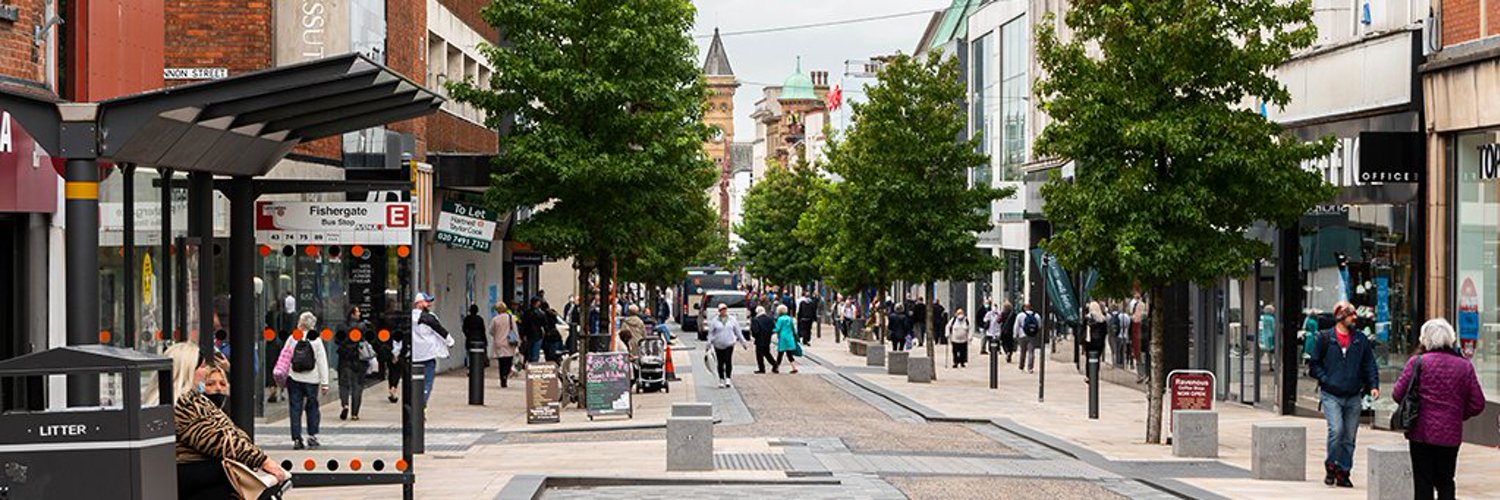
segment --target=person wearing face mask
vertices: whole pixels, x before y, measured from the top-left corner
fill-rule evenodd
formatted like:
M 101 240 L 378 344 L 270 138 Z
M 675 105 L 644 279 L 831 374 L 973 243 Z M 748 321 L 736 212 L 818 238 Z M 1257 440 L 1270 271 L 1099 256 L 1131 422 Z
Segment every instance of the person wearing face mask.
M 1375 398 L 1380 398 L 1379 379 L 1374 352 L 1369 339 L 1355 328 L 1358 317 L 1355 309 L 1349 302 L 1339 302 L 1334 309 L 1334 316 L 1337 322 L 1333 328 L 1319 332 L 1309 365 L 1309 375 L 1318 381 L 1321 392 L 1321 406 L 1328 425 L 1327 453 L 1324 484 L 1332 486 L 1353 487 L 1350 477 L 1354 455 L 1356 437 L 1364 393 L 1368 392 Z
M 224 471 L 223 460 L 231 460 L 275 476 L 278 482 L 277 491 L 286 484 L 291 475 L 268 457 L 245 432 L 237 427 L 222 410 L 227 396 L 228 384 L 222 368 L 201 356 L 198 346 L 191 343 L 178 343 L 168 348 L 165 353 L 173 362 L 172 376 L 176 440 L 177 490 L 179 499 L 216 499 L 233 498 L 234 491 Z
M 710 320 L 707 326 L 709 330 L 709 341 L 714 350 L 717 363 L 717 371 L 720 381 L 719 388 L 727 388 L 732 386 L 731 376 L 733 364 L 732 358 L 736 344 L 743 345 L 740 327 L 734 317 L 730 316 L 727 304 L 720 303 L 717 309 L 717 315 Z
M 957 308 L 947 324 L 945 336 L 951 344 L 953 352 L 953 368 L 959 368 L 966 367 L 968 359 L 968 346 L 971 336 L 970 331 L 971 325 L 963 308 Z

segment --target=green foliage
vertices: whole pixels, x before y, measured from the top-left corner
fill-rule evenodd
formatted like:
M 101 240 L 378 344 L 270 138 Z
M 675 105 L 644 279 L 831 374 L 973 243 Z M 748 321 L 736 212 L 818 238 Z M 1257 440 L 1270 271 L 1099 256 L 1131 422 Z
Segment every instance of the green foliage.
M 803 216 L 812 208 L 814 201 L 828 186 L 828 181 L 804 161 L 790 168 L 773 165 L 768 168 L 764 178 L 751 187 L 745 199 L 743 222 L 735 229 L 743 242 L 738 251 L 751 275 L 779 284 L 804 283 L 819 279 L 821 274 L 816 262 L 817 250 L 808 240 L 794 237 L 794 232 Z
M 1249 0 L 1226 2 L 1207 0 L 1077 0 L 1065 17 L 1074 39 L 1061 41 L 1051 22 L 1043 23 L 1037 38 L 1037 53 L 1047 77 L 1038 83 L 1037 94 L 1052 121 L 1036 141 L 1037 155 L 1072 160 L 1078 168 L 1071 182 L 1054 175 L 1043 188 L 1046 217 L 1062 229 L 1045 244 L 1068 269 L 1098 268 L 1102 294 L 1120 294 L 1138 283 L 1150 287 L 1182 280 L 1210 283 L 1226 275 L 1241 275 L 1253 260 L 1270 256 L 1269 245 L 1245 237 L 1246 231 L 1256 220 L 1289 225 L 1311 206 L 1336 194 L 1332 187 L 1300 164 L 1329 153 L 1331 142 L 1305 143 L 1283 134 L 1281 128 L 1245 105 L 1256 101 L 1285 106 L 1290 94 L 1272 77 L 1274 67 L 1315 40 L 1309 1 Z
M 650 225 L 640 225 L 637 237 L 651 241 L 652 244 L 634 248 L 619 256 L 619 277 L 622 281 L 661 285 L 679 282 L 686 278 L 686 266 L 713 264 L 726 265 L 728 258 L 727 232 L 719 223 L 718 213 L 709 206 L 703 193 L 699 191 L 696 201 L 693 196 L 683 196 L 676 205 L 660 207 L 660 211 L 667 217 Z
M 688 240 L 698 233 L 699 205 L 708 208 L 703 192 L 717 179 L 717 172 L 703 154 L 702 145 L 710 130 L 701 122 L 705 92 L 689 31 L 696 13 L 689 0 L 528 0 L 493 2 L 483 10 L 484 20 L 504 33 L 504 44 L 480 47 L 495 69 L 490 82 L 455 82 L 448 86 L 453 97 L 488 112 L 488 125 L 498 129 L 505 114 L 514 115 L 516 124 L 504 138 L 498 161 L 503 173 L 495 175 L 486 198 L 495 208 L 536 207 L 535 214 L 517 225 L 517 238 L 552 256 L 574 256 L 603 265 L 613 257 L 674 260 L 677 249 L 660 247 Z
M 1001 268 L 1001 261 L 977 247 L 977 233 L 992 229 L 988 213 L 993 201 L 1011 195 L 1013 190 L 968 185 L 968 169 L 989 162 L 988 156 L 977 152 L 978 140 L 958 141 L 966 128 L 965 89 L 956 60 L 935 53 L 920 61 L 904 54 L 893 58 L 880 74 L 878 84 L 868 89 L 868 102 L 853 105 L 854 123 L 843 140 L 831 141 L 827 169 L 844 180 L 833 184 L 801 223 L 798 234 L 811 240 L 818 249 L 818 264 L 840 289 L 852 290 L 867 286 L 882 286 L 893 280 L 920 282 L 971 278 Z

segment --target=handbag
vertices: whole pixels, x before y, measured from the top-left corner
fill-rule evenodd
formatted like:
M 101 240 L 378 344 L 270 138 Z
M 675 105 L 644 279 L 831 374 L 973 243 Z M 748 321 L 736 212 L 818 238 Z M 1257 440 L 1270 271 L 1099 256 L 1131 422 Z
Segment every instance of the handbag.
M 273 369 L 273 378 L 277 386 L 281 387 L 285 387 L 291 371 L 293 349 L 288 348 L 293 344 L 289 343 L 284 346 L 279 355 Z
M 363 341 L 359 341 L 358 346 L 358 356 L 361 361 L 368 361 L 376 358 L 377 354 L 373 347 L 367 342 Z
M 224 459 L 222 462 L 225 473 L 231 486 L 240 499 L 247 500 L 259 500 L 265 498 L 280 499 L 285 489 L 278 486 L 275 476 L 264 472 L 253 470 L 240 462 L 230 459 Z M 265 494 L 271 491 L 271 495 Z
M 1391 430 L 1411 430 L 1416 426 L 1419 418 L 1421 401 L 1420 392 L 1420 379 L 1423 357 L 1419 354 L 1414 365 L 1411 379 L 1406 392 L 1391 417 Z

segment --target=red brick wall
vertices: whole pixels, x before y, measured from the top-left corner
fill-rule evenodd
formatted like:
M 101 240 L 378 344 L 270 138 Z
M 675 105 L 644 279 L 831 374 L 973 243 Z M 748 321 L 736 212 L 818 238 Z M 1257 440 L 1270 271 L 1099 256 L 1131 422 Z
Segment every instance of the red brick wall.
M 427 146 L 429 151 L 438 152 L 465 152 L 494 154 L 498 152 L 498 133 L 443 111 L 439 112 L 427 118 Z
M 1482 0 L 1487 17 L 1482 28 L 1486 30 L 1485 37 L 1500 34 L 1500 0 Z
M 439 3 L 446 7 L 458 17 L 487 40 L 492 41 L 497 39 L 497 30 L 486 23 L 482 16 L 482 9 L 494 0 L 439 0 Z
M 417 83 L 425 86 L 427 42 L 427 23 L 426 0 L 388 0 L 386 5 L 387 13 L 387 66 Z M 416 137 L 417 158 L 424 158 L 429 148 L 427 117 L 390 124 L 388 128 L 393 131 L 411 134 Z
M 1443 0 L 1442 5 L 1442 42 L 1445 47 L 1456 45 L 1480 39 L 1480 16 L 1481 0 Z M 1499 21 L 1492 12 L 1490 17 L 1492 25 Z M 1488 0 L 1482 0 L 1491 6 L 1499 2 Z
M 19 20 L 13 23 L 0 23 L 0 75 L 7 77 L 38 83 L 45 83 L 45 55 L 42 51 L 45 47 L 37 48 L 32 43 L 35 26 L 41 23 L 44 13 L 43 0 L 18 0 L 8 3 L 19 8 Z
M 273 13 L 269 0 L 166 0 L 166 66 L 171 67 L 228 67 L 232 76 L 272 66 Z

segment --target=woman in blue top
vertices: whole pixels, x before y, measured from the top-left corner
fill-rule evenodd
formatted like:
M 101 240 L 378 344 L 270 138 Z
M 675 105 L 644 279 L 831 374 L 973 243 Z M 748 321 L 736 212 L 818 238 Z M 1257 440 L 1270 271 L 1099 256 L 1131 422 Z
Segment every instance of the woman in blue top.
M 803 354 L 798 343 L 795 320 L 790 316 L 788 307 L 783 304 L 777 306 L 778 317 L 774 331 L 777 337 L 778 352 L 776 365 L 780 365 L 784 355 L 790 363 L 791 369 L 790 373 L 798 373 L 795 357 Z
M 1271 371 L 1276 371 L 1275 354 L 1275 341 L 1276 323 L 1275 310 L 1274 306 L 1269 304 L 1263 307 L 1263 311 L 1259 319 L 1259 351 L 1256 362 L 1259 363 L 1261 355 L 1266 357 Z

